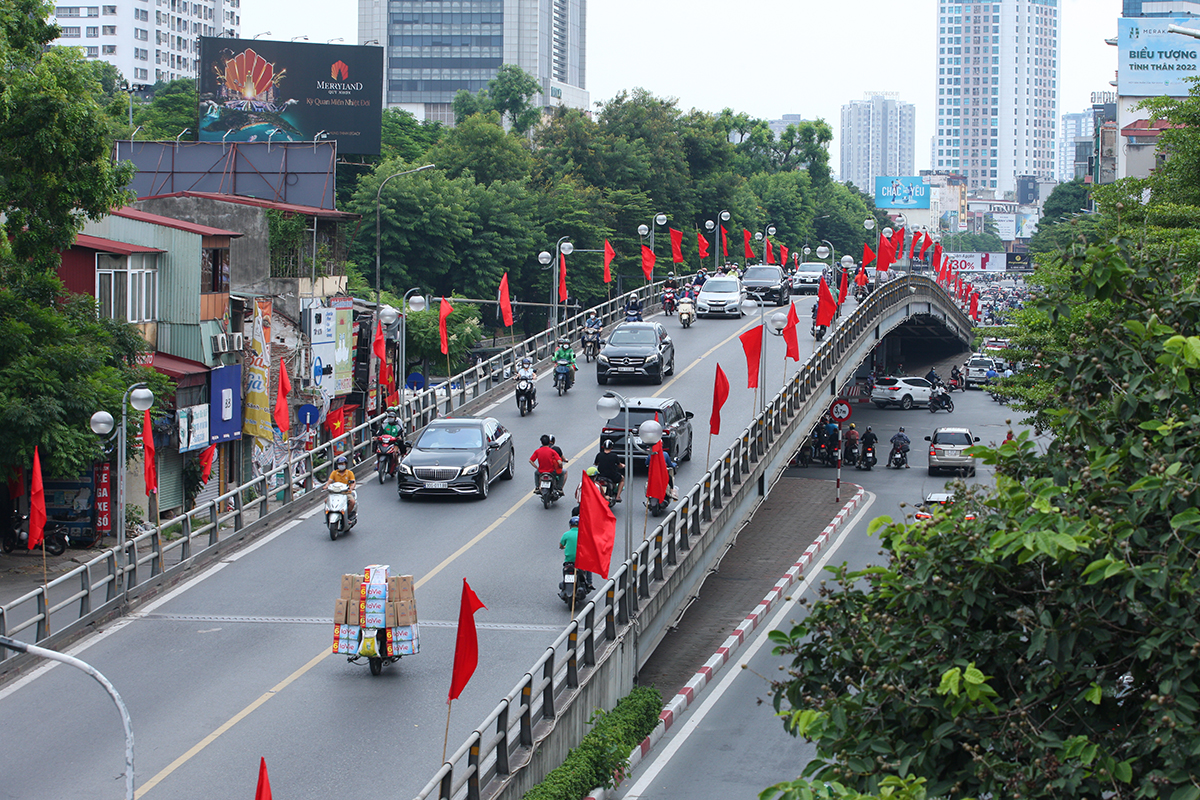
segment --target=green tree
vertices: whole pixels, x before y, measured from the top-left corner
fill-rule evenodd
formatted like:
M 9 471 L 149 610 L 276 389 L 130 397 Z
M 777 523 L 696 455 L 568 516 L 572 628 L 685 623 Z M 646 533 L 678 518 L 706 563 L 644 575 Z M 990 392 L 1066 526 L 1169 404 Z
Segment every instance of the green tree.
M 1088 186 L 1080 178 L 1073 181 L 1062 183 L 1055 187 L 1043 206 L 1042 215 L 1039 226 L 1056 223 L 1069 216 L 1077 214 L 1087 209 L 1089 194 Z
M 441 352 L 439 303 L 435 302 L 431 308 L 421 312 L 411 312 L 406 325 L 406 357 L 414 363 L 423 362 L 423 371 L 426 376 L 446 374 L 447 356 Z M 460 302 L 446 319 L 448 349 L 451 375 L 466 367 L 467 353 L 480 339 L 479 308 Z
M 412 113 L 402 109 L 390 108 L 384 111 L 382 117 L 381 150 L 381 160 L 397 158 L 410 162 L 416 162 L 436 144 L 447 129 L 440 122 L 419 122 Z
M 532 168 L 532 160 L 528 147 L 522 140 L 505 133 L 501 125 L 499 112 L 494 111 L 484 114 L 473 114 L 444 135 L 438 144 L 427 152 L 429 161 L 436 164 L 448 177 L 457 178 L 466 175 L 473 176 L 476 182 L 485 185 L 498 181 L 519 181 L 528 177 Z
M 514 64 L 504 64 L 499 68 L 497 76 L 489 80 L 488 87 L 475 94 L 462 90 L 457 91 L 452 103 L 457 127 L 473 115 L 495 111 L 506 121 L 514 134 L 523 135 L 536 125 L 541 115 L 540 109 L 530 103 L 531 99 L 540 93 L 541 88 L 536 78 Z
M 135 108 L 135 124 L 143 126 L 142 134 L 148 138 L 168 140 L 174 139 L 187 130 L 181 138 L 185 141 L 197 141 L 198 102 L 194 79 L 177 79 L 166 83 L 160 83 L 155 86 L 153 97 L 149 104 Z

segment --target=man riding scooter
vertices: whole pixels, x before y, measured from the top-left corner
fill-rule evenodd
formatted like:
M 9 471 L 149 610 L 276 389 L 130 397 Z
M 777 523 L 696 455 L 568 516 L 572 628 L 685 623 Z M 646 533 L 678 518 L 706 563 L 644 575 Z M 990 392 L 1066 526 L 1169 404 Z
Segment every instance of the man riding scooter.
M 531 455 L 529 462 L 534 468 L 534 494 L 539 493 L 539 478 L 542 473 L 550 473 L 553 477 L 555 492 L 561 495 L 564 480 L 563 463 L 563 458 L 551 445 L 551 436 L 543 434 L 540 438 L 541 446 Z
M 323 486 L 327 491 L 332 483 L 342 483 L 346 485 L 348 490 L 348 512 L 351 519 L 356 518 L 356 484 L 354 472 L 348 468 L 348 462 L 346 456 L 340 455 L 335 458 L 335 468 L 330 474 Z
M 569 339 L 565 336 L 558 338 L 558 347 L 554 352 L 552 359 L 556 364 L 556 375 L 558 370 L 558 366 L 560 362 L 565 361 L 569 362 L 569 369 L 566 374 L 566 388 L 569 389 L 573 386 L 574 378 L 574 374 L 577 368 L 576 363 L 576 356 L 570 344 Z

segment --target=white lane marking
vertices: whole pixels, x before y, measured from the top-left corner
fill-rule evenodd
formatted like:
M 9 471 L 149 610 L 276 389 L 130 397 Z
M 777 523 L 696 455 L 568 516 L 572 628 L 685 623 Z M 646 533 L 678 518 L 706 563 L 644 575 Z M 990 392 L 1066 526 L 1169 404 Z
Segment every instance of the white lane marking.
M 653 782 L 725 693 L 743 673 L 730 662 L 727 672 L 713 691 L 695 710 L 666 748 L 651 762 L 646 771 L 623 796 L 623 800 L 640 800 L 642 793 L 648 790 Z M 749 662 L 769 640 L 769 632 L 780 628 L 785 618 L 792 612 L 805 592 L 814 580 L 819 580 L 824 568 L 847 537 L 874 503 L 876 496 L 868 491 L 868 499 L 849 524 L 845 526 L 833 545 L 813 568 L 806 570 L 804 579 L 792 592 L 792 599 L 781 606 L 768 625 L 762 626 L 748 648 L 735 659 L 739 664 Z

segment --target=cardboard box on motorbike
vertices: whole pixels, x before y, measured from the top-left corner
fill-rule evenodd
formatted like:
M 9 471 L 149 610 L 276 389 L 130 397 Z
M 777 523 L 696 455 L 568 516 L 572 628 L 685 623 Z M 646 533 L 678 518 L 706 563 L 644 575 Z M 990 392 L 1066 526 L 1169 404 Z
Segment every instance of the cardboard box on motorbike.
M 368 565 L 362 574 L 342 575 L 340 593 L 335 602 L 333 653 L 374 658 L 410 655 L 419 652 L 419 633 L 412 575 L 391 575 L 389 565 Z

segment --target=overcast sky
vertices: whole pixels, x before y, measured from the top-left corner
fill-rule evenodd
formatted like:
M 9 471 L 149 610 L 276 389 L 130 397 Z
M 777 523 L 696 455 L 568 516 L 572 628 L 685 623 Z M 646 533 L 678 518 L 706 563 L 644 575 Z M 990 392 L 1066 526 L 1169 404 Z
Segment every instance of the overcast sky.
M 587 85 L 593 102 L 607 100 L 622 90 L 641 86 L 656 96 L 677 98 L 681 107 L 715 112 L 727 107 L 760 118 L 777 119 L 786 113 L 827 120 L 836 137 L 829 154 L 835 171 L 839 164 L 840 106 L 873 91 L 897 92 L 904 101 L 915 104 L 917 119 L 916 169 L 928 168 L 936 105 L 936 0 L 746 0 L 734 3 L 709 0 L 592 0 L 588 5 Z M 1088 109 L 1092 91 L 1112 91 L 1117 51 L 1102 40 L 1116 35 L 1122 0 L 1060 0 L 1062 46 L 1059 61 L 1059 114 Z M 357 41 L 355 3 L 323 0 L 246 0 L 242 6 L 242 37 L 270 30 L 275 41 L 303 35 L 318 43 L 340 35 L 349 44 Z

